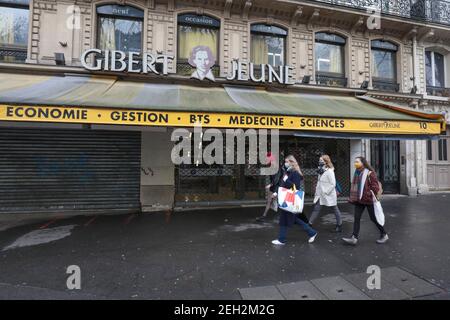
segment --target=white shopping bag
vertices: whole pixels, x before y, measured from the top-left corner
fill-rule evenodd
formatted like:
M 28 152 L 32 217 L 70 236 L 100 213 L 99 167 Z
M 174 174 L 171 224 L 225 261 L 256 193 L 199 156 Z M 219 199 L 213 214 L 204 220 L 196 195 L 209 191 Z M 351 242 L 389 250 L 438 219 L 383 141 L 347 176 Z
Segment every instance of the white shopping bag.
M 296 190 L 295 186 L 291 189 L 287 189 L 279 186 L 278 193 L 278 206 L 282 209 L 294 213 L 302 213 L 304 206 L 304 197 L 305 193 L 301 190 Z
M 383 209 L 380 202 L 376 197 L 374 193 L 372 191 L 373 198 L 374 204 L 373 202 L 374 208 L 375 216 L 378 223 L 382 226 L 384 226 L 385 222 L 385 217 Z

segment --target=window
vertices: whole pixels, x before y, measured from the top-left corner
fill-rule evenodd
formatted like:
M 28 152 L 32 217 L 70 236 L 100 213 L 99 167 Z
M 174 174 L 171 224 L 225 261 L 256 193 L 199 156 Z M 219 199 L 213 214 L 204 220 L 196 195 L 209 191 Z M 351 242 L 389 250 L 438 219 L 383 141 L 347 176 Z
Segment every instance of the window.
M 444 62 L 444 56 L 439 53 L 431 51 L 426 51 L 425 55 L 426 73 L 426 80 L 427 86 L 431 87 L 435 87 L 444 88 L 445 86 L 445 80 L 444 69 L 445 71 Z
M 432 161 L 433 159 L 433 144 L 432 140 L 427 140 L 426 150 L 427 152 L 427 159 L 428 161 Z
M 0 0 L 0 62 L 25 62 L 27 55 L 28 34 L 29 14 L 29 0 Z
M 448 154 L 447 143 L 447 139 L 440 139 L 438 142 L 438 157 L 439 161 L 448 161 Z
M 377 89 L 389 91 L 398 91 L 399 87 L 397 83 L 397 58 L 398 46 L 390 42 L 381 40 L 375 40 L 371 42 L 372 60 L 372 75 L 373 87 Z
M 255 64 L 268 64 L 274 66 L 280 66 L 284 64 L 285 56 L 285 51 L 287 32 L 286 30 L 276 26 L 261 24 L 253 24 L 251 27 L 251 61 Z
M 318 84 L 329 85 L 346 86 L 347 82 L 345 76 L 345 60 L 344 55 L 345 51 L 346 39 L 338 35 L 324 32 L 316 33 L 315 42 L 316 77 Z
M 126 52 L 141 52 L 142 48 L 142 29 L 144 14 L 142 10 L 130 6 L 120 5 L 103 5 L 97 7 L 98 23 L 98 47 L 102 50 L 118 50 Z
M 218 58 L 219 45 L 220 21 L 205 15 L 184 14 L 178 16 L 178 30 L 177 73 L 184 75 L 190 75 L 194 76 L 193 72 L 205 74 L 202 76 L 196 76 L 202 79 L 206 77 L 212 80 L 212 76 L 207 76 L 210 72 L 217 76 L 219 68 L 216 65 Z M 202 60 L 200 67 L 198 62 L 194 62 Z

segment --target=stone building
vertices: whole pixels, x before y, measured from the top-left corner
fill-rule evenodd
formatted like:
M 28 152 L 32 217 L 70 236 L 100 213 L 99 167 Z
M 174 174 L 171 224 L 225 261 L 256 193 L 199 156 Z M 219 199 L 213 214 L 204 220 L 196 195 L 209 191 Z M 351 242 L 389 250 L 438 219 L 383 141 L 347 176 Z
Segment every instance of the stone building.
M 0 187 L 0 211 L 14 212 L 64 210 L 84 211 L 133 209 L 156 210 L 186 206 L 239 204 L 258 202 L 263 198 L 265 177 L 255 177 L 256 166 L 176 166 L 170 160 L 172 130 L 180 124 L 148 125 L 122 118 L 122 122 L 111 123 L 89 118 L 63 121 L 61 116 L 51 120 L 43 116 L 63 111 L 26 109 L 27 106 L 51 106 L 65 108 L 110 108 L 136 110 L 191 112 L 236 113 L 352 119 L 378 122 L 377 129 L 341 130 L 291 127 L 281 130 L 281 149 L 296 155 L 306 172 L 306 192 L 313 192 L 316 159 L 322 152 L 330 153 L 337 164 L 338 177 L 347 192 L 354 155 L 365 155 L 374 165 L 387 192 L 414 196 L 435 190 L 450 190 L 450 171 L 449 130 L 438 132 L 429 129 L 441 114 L 449 122 L 450 100 L 450 2 L 443 0 L 395 0 L 389 1 L 323 0 L 317 1 L 275 0 L 0 0 L 0 106 L 0 145 L 3 149 L 4 160 L 0 166 L 8 174 Z M 199 50 L 206 54 L 208 72 L 202 73 L 192 62 Z M 420 129 L 400 132 L 386 128 L 400 128 L 406 121 L 415 122 Z M 90 53 L 83 64 L 82 54 L 94 48 L 100 51 Z M 241 67 L 243 79 L 229 77 L 238 73 Z M 287 81 L 275 81 L 283 71 Z M 269 74 L 275 78 L 271 83 L 265 78 Z M 149 64 L 155 69 L 144 72 Z M 128 52 L 135 52 L 135 62 Z M 91 143 L 99 146 L 94 152 Z M 144 117 L 160 116 L 155 113 Z

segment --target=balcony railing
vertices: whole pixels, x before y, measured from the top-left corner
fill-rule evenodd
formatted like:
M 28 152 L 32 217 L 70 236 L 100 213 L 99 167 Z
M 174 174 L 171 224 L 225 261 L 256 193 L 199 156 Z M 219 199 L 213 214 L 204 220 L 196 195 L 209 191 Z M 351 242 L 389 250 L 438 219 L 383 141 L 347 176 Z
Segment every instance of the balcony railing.
M 398 92 L 400 88 L 400 85 L 397 83 L 392 81 L 379 79 L 374 78 L 373 80 L 372 78 L 372 85 L 374 90 L 392 92 Z
M 196 70 L 196 68 L 192 67 L 188 62 L 180 61 L 178 62 L 177 63 L 177 74 L 180 75 L 187 76 L 191 76 Z M 211 69 L 212 72 L 215 78 L 220 76 L 220 68 L 218 65 L 214 65 Z
M 25 63 L 27 56 L 27 49 L 17 48 L 10 48 L 0 47 L 0 62 Z
M 347 85 L 347 78 L 337 75 L 325 73 L 317 73 L 316 76 L 316 83 L 319 85 L 337 87 L 346 87 Z
M 384 14 L 419 20 L 441 24 L 450 25 L 450 0 L 309 0 L 311 1 L 331 4 L 354 8 L 365 11 L 369 8 L 373 8 Z
M 440 97 L 450 97 L 450 88 L 441 87 L 427 86 L 427 94 L 430 95 Z

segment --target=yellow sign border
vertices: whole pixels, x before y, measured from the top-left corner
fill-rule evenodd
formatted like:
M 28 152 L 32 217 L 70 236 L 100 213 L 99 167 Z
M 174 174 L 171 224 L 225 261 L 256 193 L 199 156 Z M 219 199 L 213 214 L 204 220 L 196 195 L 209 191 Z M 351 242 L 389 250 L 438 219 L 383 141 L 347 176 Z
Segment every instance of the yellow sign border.
M 158 111 L 135 109 L 53 106 L 13 105 L 2 104 L 0 108 L 0 121 L 40 122 L 90 124 L 178 127 L 192 127 L 198 125 L 204 127 L 223 128 L 299 130 L 351 133 L 384 134 L 419 135 L 437 135 L 441 133 L 441 123 L 427 120 L 419 121 L 362 119 L 296 116 L 227 113 L 192 112 L 176 111 Z

